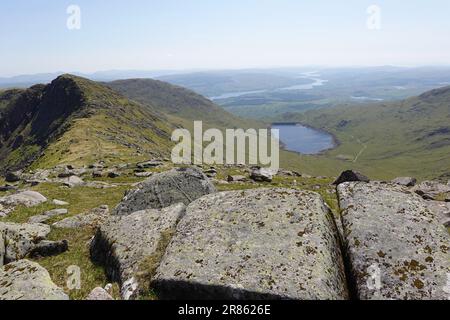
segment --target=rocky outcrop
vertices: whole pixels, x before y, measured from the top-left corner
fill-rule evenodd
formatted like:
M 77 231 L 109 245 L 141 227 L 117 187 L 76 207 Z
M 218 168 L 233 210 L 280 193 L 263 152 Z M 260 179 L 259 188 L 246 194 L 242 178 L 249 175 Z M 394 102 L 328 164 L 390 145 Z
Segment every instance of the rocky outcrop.
M 345 241 L 347 249 L 346 256 L 351 283 L 358 299 L 385 299 L 406 300 L 447 299 L 449 294 L 444 291 L 447 284 L 447 276 L 450 271 L 449 235 L 439 220 L 436 212 L 430 210 L 427 204 L 421 197 L 398 185 L 375 182 L 371 183 L 349 183 L 341 184 L 338 188 L 339 199 L 342 212 L 342 219 Z
M 339 185 L 346 182 L 358 182 L 356 181 L 363 182 L 370 182 L 370 179 L 364 175 L 356 171 L 351 170 L 347 170 L 342 173 L 333 184 L 334 185 Z
M 185 212 L 185 207 L 182 203 L 159 210 L 152 209 L 136 212 L 126 216 L 111 216 L 98 230 L 91 244 L 90 250 L 92 260 L 98 264 L 105 266 L 106 272 L 111 281 L 119 282 L 121 286 L 121 294 L 124 299 L 131 299 L 136 297 L 140 290 L 148 289 L 149 282 L 160 261 L 166 247 L 169 242 L 179 220 Z
M 0 197 L 0 217 L 5 216 L 11 213 L 18 206 L 23 205 L 21 206 L 31 207 L 36 206 L 43 203 L 47 201 L 47 200 L 44 196 L 37 192 L 31 191 L 23 191 L 18 193 L 2 197 Z
M 193 201 L 202 196 L 216 191 L 214 186 L 204 174 L 197 168 L 181 168 L 158 174 L 155 175 L 145 181 L 135 190 L 128 192 L 122 201 L 114 211 L 112 215 L 126 215 L 140 210 L 144 210 L 152 208 L 158 209 L 170 206 L 174 204 L 181 203 L 188 204 Z
M 98 227 L 108 218 L 110 214 L 108 206 L 105 205 L 98 208 L 93 209 L 86 213 L 81 214 L 71 217 L 62 220 L 53 224 L 52 226 L 58 228 L 75 229 L 85 227 Z
M 318 193 L 285 189 L 258 189 L 252 190 L 217 193 L 202 197 L 189 205 L 185 216 L 178 225 L 177 231 L 169 246 L 153 280 L 153 286 L 161 299 L 346 299 L 347 293 L 341 255 L 334 219 Z
M 58 287 L 53 283 L 47 270 L 42 267 L 38 264 L 27 260 L 22 260 L 8 264 L 0 269 L 0 300 L 68 300 L 69 298 L 62 289 Z

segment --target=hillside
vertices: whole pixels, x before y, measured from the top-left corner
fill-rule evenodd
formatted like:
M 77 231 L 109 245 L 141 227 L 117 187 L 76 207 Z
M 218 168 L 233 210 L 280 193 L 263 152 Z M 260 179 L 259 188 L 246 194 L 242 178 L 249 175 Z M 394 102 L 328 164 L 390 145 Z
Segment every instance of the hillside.
M 107 86 L 128 98 L 177 118 L 173 120 L 185 123 L 187 119 L 192 126 L 192 121 L 203 120 L 209 126 L 216 126 L 220 128 L 241 128 L 258 126 L 262 126 L 253 121 L 245 121 L 227 112 L 206 98 L 190 90 L 161 81 L 149 79 L 132 79 L 128 80 L 120 80 L 106 83 Z
M 173 128 L 162 114 L 127 99 L 109 88 L 90 80 L 70 75 L 62 75 L 47 85 L 37 85 L 25 90 L 10 90 L 0 93 L 0 161 L 2 170 L 20 168 L 35 162 L 35 166 L 50 166 L 65 163 L 83 164 L 99 160 L 115 163 L 131 158 L 147 158 L 152 154 L 169 153 L 170 135 Z
M 445 87 L 427 92 L 419 96 L 399 102 L 386 103 L 349 107 L 344 106 L 333 109 L 308 112 L 302 115 L 298 114 L 289 114 L 284 116 L 283 120 L 296 120 L 315 127 L 324 129 L 335 135 L 340 143 L 338 147 L 322 156 L 310 157 L 303 157 L 306 166 L 310 166 L 314 171 L 320 171 L 324 174 L 331 174 L 346 168 L 357 168 L 376 178 L 392 178 L 399 175 L 411 175 L 421 178 L 434 178 L 439 177 L 446 178 L 450 177 L 450 161 L 448 157 L 450 153 L 450 87 Z

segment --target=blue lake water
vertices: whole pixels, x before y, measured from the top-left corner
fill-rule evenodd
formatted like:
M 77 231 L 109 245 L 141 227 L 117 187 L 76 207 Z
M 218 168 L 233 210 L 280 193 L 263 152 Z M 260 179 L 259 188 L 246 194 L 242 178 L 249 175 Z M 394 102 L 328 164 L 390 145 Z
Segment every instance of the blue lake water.
M 309 154 L 307 155 L 317 154 L 323 151 L 334 147 L 334 141 L 333 136 L 324 132 L 296 124 L 274 124 L 271 128 L 280 130 L 280 141 L 285 145 L 285 150 L 297 152 L 303 154 Z
M 306 79 L 311 80 L 311 83 L 297 85 L 281 88 L 270 90 L 261 90 L 238 92 L 231 92 L 222 94 L 217 96 L 212 96 L 208 98 L 214 101 L 225 99 L 234 98 L 247 95 L 264 93 L 266 92 L 289 91 L 295 91 L 310 90 L 316 87 L 324 86 L 328 81 L 320 78 L 320 74 L 316 72 L 306 72 L 296 77 L 296 78 L 301 79 Z

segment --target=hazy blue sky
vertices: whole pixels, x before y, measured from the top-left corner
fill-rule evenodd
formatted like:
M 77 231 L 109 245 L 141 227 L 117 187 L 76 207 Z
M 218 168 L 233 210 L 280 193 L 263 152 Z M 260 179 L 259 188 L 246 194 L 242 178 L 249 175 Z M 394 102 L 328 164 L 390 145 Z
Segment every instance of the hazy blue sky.
M 347 0 L 343 1 L 329 0 L 90 0 L 0 0 L 0 76 L 57 71 L 77 71 L 88 72 L 111 69 L 158 69 L 231 68 L 316 65 L 429 65 L 450 64 L 450 0 Z M 71 31 L 65 26 L 69 15 L 65 12 L 71 3 L 81 7 L 81 29 Z M 366 23 L 368 18 L 367 7 L 375 4 L 381 8 L 381 30 L 368 30 Z

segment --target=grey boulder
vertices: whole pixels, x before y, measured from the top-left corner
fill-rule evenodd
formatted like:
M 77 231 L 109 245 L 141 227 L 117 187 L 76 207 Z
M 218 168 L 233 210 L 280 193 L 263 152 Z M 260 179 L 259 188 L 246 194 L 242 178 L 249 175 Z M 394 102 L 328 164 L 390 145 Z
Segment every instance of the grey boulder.
M 273 179 L 273 173 L 270 169 L 258 167 L 253 167 L 252 169 L 251 167 L 250 178 L 253 180 L 257 182 L 271 182 Z
M 285 189 L 257 189 L 251 190 L 218 193 L 205 196 L 190 204 L 187 209 L 185 217 L 180 221 L 175 235 L 169 245 L 154 278 L 152 285 L 161 299 L 297 299 L 301 300 L 326 299 L 347 299 L 347 293 L 342 259 L 334 220 L 330 211 L 318 194 L 310 192 Z
M 441 223 L 436 212 L 430 210 L 426 202 L 420 197 L 411 192 L 406 188 L 397 185 L 372 182 L 374 183 L 349 183 L 341 184 L 338 188 L 338 194 L 342 212 L 342 220 L 349 268 L 350 280 L 357 293 L 357 298 L 364 300 L 378 299 L 401 300 L 411 300 L 448 299 L 448 295 L 445 291 L 450 270 L 449 235 L 447 231 Z
M 227 177 L 227 181 L 230 182 L 244 182 L 248 179 L 244 176 L 240 176 L 238 175 L 234 176 L 230 175 Z
M 150 280 L 158 265 L 166 247 L 169 242 L 179 220 L 185 212 L 185 206 L 181 203 L 162 209 L 152 209 L 141 211 L 125 216 L 112 216 L 100 226 L 90 246 L 91 259 L 96 263 L 104 266 L 107 274 L 111 281 L 119 282 L 121 286 L 121 294 L 124 299 L 134 299 L 143 290 L 148 290 Z
M 138 188 L 132 191 L 128 192 L 112 214 L 115 215 L 126 215 L 141 210 L 153 208 L 158 209 L 170 206 L 174 204 L 181 203 L 188 204 L 193 201 L 202 196 L 216 191 L 215 187 L 203 173 L 199 168 L 181 168 L 158 174 L 155 175 L 141 183 Z
M 18 206 L 23 205 L 21 206 L 31 207 L 36 206 L 43 203 L 48 200 L 41 194 L 37 192 L 31 191 L 23 191 L 18 193 L 2 197 L 0 197 L 0 216 L 5 216 L 11 213 Z
M 21 172 L 8 172 L 5 177 L 5 181 L 7 182 L 11 182 L 11 183 L 20 181 L 21 179 Z
M 73 175 L 70 176 L 66 178 L 60 180 L 62 184 L 70 188 L 79 187 L 77 186 L 82 186 L 86 183 L 80 177 Z
M 62 289 L 58 287 L 53 283 L 47 270 L 42 267 L 37 263 L 26 260 L 21 260 L 9 264 L 0 269 L 0 296 L 0 300 L 69 300 L 69 298 Z
M 3 252 L 3 260 L 0 261 L 0 265 L 5 264 L 25 258 L 37 245 L 41 241 L 45 239 L 50 232 L 50 227 L 42 224 L 26 224 L 4 223 L 0 222 L 0 245 L 4 248 L 0 248 L 0 252 Z

